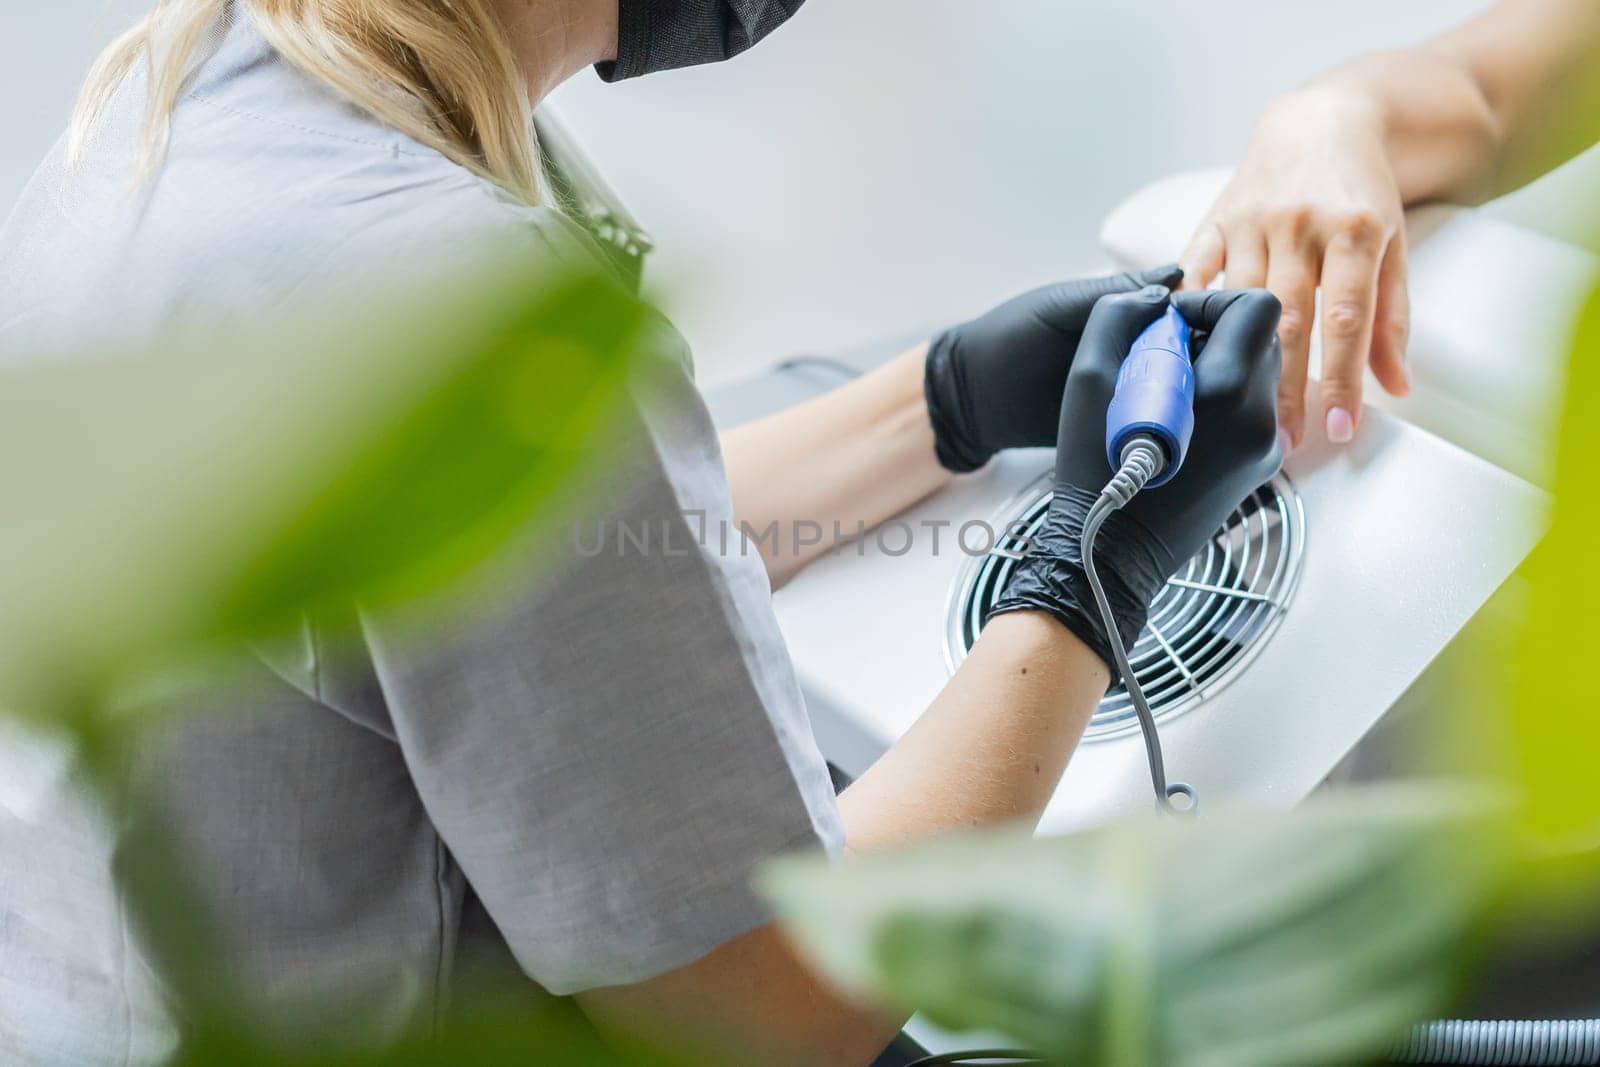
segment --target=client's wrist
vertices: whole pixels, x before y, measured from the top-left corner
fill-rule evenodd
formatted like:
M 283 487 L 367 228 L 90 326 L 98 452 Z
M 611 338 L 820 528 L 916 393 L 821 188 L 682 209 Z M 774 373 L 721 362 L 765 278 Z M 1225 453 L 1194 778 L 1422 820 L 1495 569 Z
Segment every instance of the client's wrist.
M 1311 83 L 1294 90 L 1270 102 L 1256 121 L 1255 132 L 1266 131 L 1269 136 L 1279 131 L 1298 139 L 1304 137 L 1308 129 L 1334 132 L 1342 142 L 1358 138 L 1369 138 L 1381 144 L 1386 141 L 1388 122 L 1384 105 L 1358 83 L 1337 75 L 1328 79 Z

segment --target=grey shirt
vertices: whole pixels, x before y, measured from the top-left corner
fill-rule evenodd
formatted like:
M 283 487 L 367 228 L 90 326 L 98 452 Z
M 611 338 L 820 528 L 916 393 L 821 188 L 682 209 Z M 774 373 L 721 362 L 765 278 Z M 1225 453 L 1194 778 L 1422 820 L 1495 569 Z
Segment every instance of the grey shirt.
M 354 658 L 330 659 L 321 625 L 250 660 L 227 690 L 195 695 L 205 711 L 154 746 L 153 775 L 227 939 L 226 967 L 271 1021 L 335 1021 L 354 1037 L 383 1040 L 434 1022 L 454 979 L 468 913 L 479 901 L 491 932 L 535 983 L 556 994 L 637 981 L 684 964 L 770 918 L 748 886 L 753 867 L 785 849 L 841 847 L 839 814 L 771 608 L 766 575 L 755 552 L 721 551 L 715 539 L 687 552 L 589 552 L 562 541 L 513 575 L 490 606 L 416 626 L 353 612 L 362 641 Z M 442 269 L 482 239 L 518 239 L 556 258 L 593 256 L 586 234 L 555 210 L 525 206 L 441 156 L 349 106 L 283 62 L 240 17 L 177 106 L 170 157 L 150 187 L 132 184 L 143 78 L 131 75 L 78 168 L 57 148 L 27 189 L 0 236 L 0 350 L 7 359 L 51 358 L 102 335 L 139 336 L 199 307 L 259 318 L 306 292 L 327 292 L 393 262 L 419 257 Z M 0 1062 L 147 1063 L 171 1047 L 170 1005 L 118 902 L 110 873 L 117 841 L 83 800 L 66 751 L 0 723 Z M 676 544 L 697 546 L 700 522 L 725 522 L 731 508 L 716 437 L 685 370 L 662 406 L 637 412 L 643 455 L 600 479 L 605 520 L 671 530 Z

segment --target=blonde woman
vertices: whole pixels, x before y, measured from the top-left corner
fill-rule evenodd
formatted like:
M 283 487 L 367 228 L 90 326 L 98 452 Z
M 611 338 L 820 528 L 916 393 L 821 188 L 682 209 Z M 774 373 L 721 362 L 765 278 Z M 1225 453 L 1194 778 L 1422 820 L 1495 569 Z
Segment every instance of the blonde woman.
M 889 1044 L 899 1021 L 840 999 L 797 960 L 748 886 L 753 868 L 784 850 L 869 851 L 961 827 L 1037 818 L 1110 677 L 1109 624 L 1086 602 L 1077 538 L 1083 503 L 1107 479 L 1102 414 L 1118 362 L 1137 333 L 1164 312 L 1176 271 L 1048 286 L 950 331 L 845 389 L 717 440 L 686 376 L 660 410 L 640 411 L 644 451 L 601 486 L 614 522 L 674 527 L 679 545 L 694 542 L 690 522 L 874 525 L 1009 446 L 1056 445 L 1059 487 L 1050 521 L 972 656 L 914 729 L 871 771 L 836 800 L 769 606 L 770 589 L 825 546 L 763 545 L 763 552 L 571 553 L 490 614 L 403 639 L 386 619 L 362 614 L 360 655 L 331 664 L 311 623 L 299 644 L 262 655 L 246 707 L 196 719 L 162 750 L 152 770 L 226 942 L 216 970 L 244 991 L 256 1016 L 289 1034 L 380 1046 L 438 1020 L 472 929 L 511 954 L 535 991 L 571 995 L 602 1032 L 684 1045 L 709 1060 L 864 1064 Z M 112 330 L 133 336 L 196 310 L 255 317 L 398 262 L 446 271 L 481 242 L 515 240 L 558 260 L 595 256 L 593 241 L 547 200 L 530 113 L 552 87 L 592 63 L 609 79 L 724 58 L 756 42 L 800 6 L 792 0 L 164 0 L 93 72 L 74 130 L 40 170 L 0 237 L 0 347 L 33 354 Z M 0 1061 L 147 1062 L 171 1051 L 185 1006 L 171 1003 L 116 899 L 111 851 L 63 784 L 0 812 Z M 1120 521 L 1102 560 L 1123 640 L 1138 632 L 1154 592 L 1252 486 L 1274 470 L 1275 301 L 1264 293 L 1205 293 L 1179 300 L 1196 331 L 1202 415 L 1192 467 Z

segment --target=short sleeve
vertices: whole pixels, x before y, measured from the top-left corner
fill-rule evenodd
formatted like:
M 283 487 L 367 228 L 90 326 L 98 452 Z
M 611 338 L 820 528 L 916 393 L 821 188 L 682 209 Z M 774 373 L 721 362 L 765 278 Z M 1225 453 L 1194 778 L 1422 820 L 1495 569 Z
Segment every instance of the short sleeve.
M 446 844 L 528 975 L 555 994 L 640 981 L 687 963 L 772 918 L 749 884 L 754 868 L 770 857 L 796 849 L 839 850 L 843 834 L 827 769 L 814 741 L 796 679 L 772 611 L 769 582 L 757 551 L 732 535 L 729 495 L 715 432 L 688 378 L 675 366 L 669 386 L 635 409 L 638 448 L 588 495 L 601 503 L 541 547 L 483 618 L 434 619 L 423 633 L 368 616 L 363 626 L 395 730 L 424 805 Z

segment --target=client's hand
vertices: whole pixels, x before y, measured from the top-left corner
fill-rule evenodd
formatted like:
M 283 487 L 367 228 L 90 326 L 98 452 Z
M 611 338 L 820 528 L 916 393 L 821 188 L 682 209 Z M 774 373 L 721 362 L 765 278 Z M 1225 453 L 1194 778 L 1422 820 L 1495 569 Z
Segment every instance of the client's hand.
M 1064 383 L 1092 309 L 1099 297 L 1151 285 L 1176 286 L 1183 273 L 1174 265 L 1134 275 L 1126 274 L 1056 284 L 1025 294 L 968 323 L 946 331 L 932 341 L 925 366 L 925 397 L 934 429 L 937 457 L 947 469 L 958 472 L 975 471 L 1002 449 L 1054 445 Z
M 1322 290 L 1323 367 L 1321 389 L 1327 438 L 1336 443 L 1349 441 L 1360 419 L 1364 373 L 1369 362 L 1379 383 L 1392 395 L 1405 395 L 1411 387 L 1405 361 L 1409 316 L 1402 198 L 1379 119 L 1357 100 L 1327 89 L 1294 93 L 1277 101 L 1261 116 L 1237 173 L 1197 231 L 1182 259 L 1188 287 L 1205 287 L 1223 269 L 1230 288 L 1268 287 L 1284 306 L 1279 331 L 1285 356 L 1278 411 L 1289 449 L 1304 441 L 1308 358 L 1319 284 Z
M 1096 543 L 1096 561 L 1125 647 L 1131 647 L 1146 623 L 1149 607 L 1165 581 L 1210 539 L 1241 500 L 1275 473 L 1283 460 L 1276 436 L 1275 396 L 1281 359 L 1276 334 L 1281 304 L 1264 290 L 1184 292 L 1171 297 L 1165 288 L 1154 286 L 1138 292 L 1107 297 L 1094 308 L 1066 385 L 1059 423 L 1055 491 L 1047 518 L 992 614 L 1041 609 L 1060 620 L 1116 671 L 1107 634 L 1082 568 L 1081 533 L 1088 513 L 1113 475 L 1105 454 L 1106 413 L 1121 365 L 1139 334 L 1163 314 L 1170 299 L 1190 324 L 1196 385 L 1195 428 L 1186 462 L 1173 481 L 1138 494 L 1126 508 L 1109 516 Z

